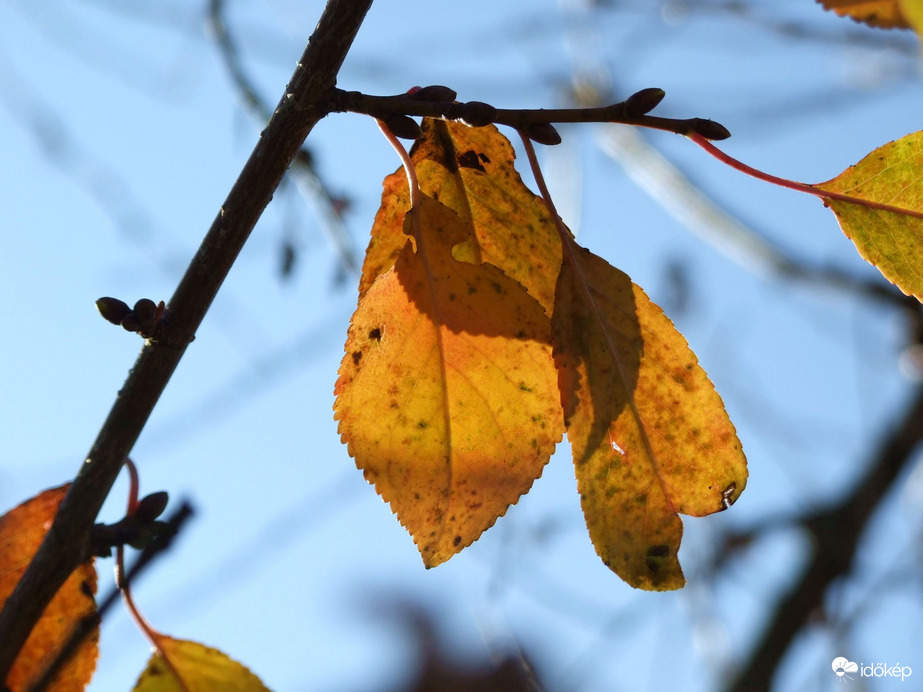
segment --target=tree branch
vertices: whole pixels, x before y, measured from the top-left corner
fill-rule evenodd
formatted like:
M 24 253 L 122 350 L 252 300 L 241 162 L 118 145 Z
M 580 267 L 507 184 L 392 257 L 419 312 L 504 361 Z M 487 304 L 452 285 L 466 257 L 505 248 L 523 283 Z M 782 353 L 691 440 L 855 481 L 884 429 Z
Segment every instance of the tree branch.
M 839 503 L 805 520 L 804 525 L 812 534 L 813 552 L 810 562 L 784 599 L 779 602 L 760 641 L 751 650 L 749 659 L 736 679 L 728 688 L 730 692 L 754 692 L 772 689 L 773 677 L 786 651 L 812 615 L 822 607 L 826 591 L 835 580 L 847 574 L 852 564 L 862 532 L 875 509 L 880 506 L 901 472 L 923 440 L 923 385 L 917 387 L 914 400 L 908 406 L 902 419 L 882 441 L 867 473 L 857 483 L 853 491 Z
M 393 115 L 417 116 L 466 121 L 472 114 L 480 122 L 468 124 L 484 125 L 488 122 L 520 129 L 535 125 L 558 123 L 619 123 L 661 130 L 683 135 L 696 133 L 708 139 L 721 140 L 731 135 L 723 126 L 713 121 L 701 118 L 675 119 L 648 115 L 643 107 L 640 112 L 633 107 L 633 96 L 623 102 L 601 107 L 550 109 L 499 109 L 480 102 L 459 102 L 448 100 L 429 101 L 417 98 L 412 94 L 377 96 L 337 89 L 330 107 L 331 112 L 352 112 L 364 114 L 384 120 Z M 637 93 L 635 97 L 645 95 L 658 89 L 649 89 Z M 491 112 L 487 122 L 481 121 L 487 108 Z
M 338 71 L 373 0 L 330 0 L 271 119 L 171 299 L 168 313 L 156 337 L 147 341 L 56 516 L 53 526 L 0 614 L 0 681 L 5 680 L 22 646 L 50 600 L 71 573 L 86 558 L 90 532 L 99 511 L 125 460 L 236 258 L 289 165 L 314 125 L 329 112 L 327 108 Z
M 60 669 L 75 655 L 82 644 L 100 624 L 108 612 L 119 599 L 120 593 L 138 578 L 141 572 L 147 568 L 154 559 L 162 555 L 171 547 L 179 532 L 194 512 L 188 502 L 183 502 L 165 523 L 166 529 L 141 551 L 133 565 L 123 577 L 121 585 L 114 587 L 106 598 L 101 601 L 97 610 L 79 621 L 62 647 L 37 680 L 28 687 L 29 692 L 43 692 L 48 689 Z

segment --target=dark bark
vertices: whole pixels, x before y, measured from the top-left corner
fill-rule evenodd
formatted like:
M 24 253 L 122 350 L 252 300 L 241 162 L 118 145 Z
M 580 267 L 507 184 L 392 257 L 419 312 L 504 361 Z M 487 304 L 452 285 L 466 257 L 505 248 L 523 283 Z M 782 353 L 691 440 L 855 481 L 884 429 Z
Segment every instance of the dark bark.
M 154 337 L 145 344 L 97 437 L 40 548 L 0 614 L 0 680 L 5 680 L 14 660 L 42 612 L 72 571 L 87 557 L 90 532 L 99 511 L 124 462 L 231 267 L 292 160 L 315 124 L 326 115 L 338 71 L 373 0 L 330 0 L 275 111 L 169 303 L 169 311 Z

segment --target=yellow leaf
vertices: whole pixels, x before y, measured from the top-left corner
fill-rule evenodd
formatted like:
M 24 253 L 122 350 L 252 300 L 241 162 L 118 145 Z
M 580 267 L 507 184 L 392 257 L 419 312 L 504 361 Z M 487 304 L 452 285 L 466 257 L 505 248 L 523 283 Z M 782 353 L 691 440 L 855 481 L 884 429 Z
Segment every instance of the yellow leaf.
M 158 639 L 158 643 L 169 664 L 164 659 L 159 652 L 155 652 L 134 688 L 134 692 L 270 692 L 249 669 L 217 650 L 196 642 L 177 639 L 162 635 Z M 183 682 L 177 680 L 177 673 Z
M 13 692 L 26 689 L 49 665 L 70 636 L 73 629 L 82 618 L 95 613 L 96 572 L 91 558 L 73 572 L 49 604 L 24 645 L 6 680 L 6 687 Z M 65 485 L 43 492 L 15 508 L 0 518 L 0 608 L 4 604 L 43 540 L 69 487 Z M 98 655 L 98 626 L 60 671 L 49 688 L 52 692 L 75 692 L 85 689 L 94 672 Z
M 528 490 L 540 473 L 564 430 L 550 345 L 550 324 L 541 305 L 516 282 L 494 266 L 457 261 L 452 255 L 453 246 L 472 238 L 470 227 L 462 217 L 429 197 L 405 216 L 404 246 L 390 270 L 380 275 L 364 294 L 352 319 L 335 389 L 339 431 L 356 463 L 414 538 L 428 568 L 440 564 L 471 543 Z
M 919 2 L 919 0 L 817 0 L 828 10 L 832 10 L 841 16 L 845 16 L 878 28 L 908 28 L 909 26 L 902 12 L 902 5 L 908 3 Z
M 723 510 L 737 499 L 747 481 L 746 463 L 736 433 L 715 390 L 685 340 L 659 308 L 626 275 L 569 239 L 558 281 L 553 323 L 553 336 L 568 438 L 572 447 L 581 501 L 591 538 L 602 561 L 632 586 L 653 591 L 682 588 L 684 580 L 677 556 L 683 529 L 677 513 L 700 516 Z
M 555 281 L 560 264 L 560 244 L 543 203 L 523 183 L 514 166 L 515 155 L 511 143 L 493 126 L 476 128 L 457 123 L 425 118 L 423 122 L 424 135 L 414 146 L 411 155 L 423 193 L 453 210 L 467 222 L 472 236 L 465 248 L 455 248 L 455 257 L 476 263 L 487 262 L 501 268 L 509 276 L 523 285 L 550 315 L 553 303 Z M 360 296 L 364 295 L 377 276 L 391 267 L 404 245 L 403 219 L 410 206 L 406 177 L 401 168 L 385 179 L 382 205 L 376 218 L 360 281 Z
M 923 130 L 904 137 L 879 148 L 832 180 L 813 186 L 826 191 L 846 195 L 858 201 L 826 200 L 836 215 L 844 234 L 852 240 L 862 257 L 877 267 L 886 278 L 907 294 L 923 301 Z M 865 200 L 873 205 L 887 205 L 888 209 L 865 205 L 860 202 Z
M 923 0 L 900 0 L 900 7 L 906 21 L 915 31 L 918 35 L 923 36 Z

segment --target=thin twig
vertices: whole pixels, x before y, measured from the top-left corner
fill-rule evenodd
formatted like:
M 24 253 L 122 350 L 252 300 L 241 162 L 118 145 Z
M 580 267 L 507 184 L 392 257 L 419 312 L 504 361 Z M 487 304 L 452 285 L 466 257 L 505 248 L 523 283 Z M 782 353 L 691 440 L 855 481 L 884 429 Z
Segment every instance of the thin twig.
M 55 521 L 25 573 L 6 602 L 0 616 L 0 680 L 5 680 L 27 637 L 56 592 L 86 555 L 92 525 L 109 491 L 155 405 L 229 271 L 289 165 L 314 125 L 328 113 L 327 106 L 338 71 L 373 0 L 330 0 L 273 115 L 170 301 L 162 335 L 156 340 L 147 341 L 56 516 Z
M 495 124 L 520 129 L 526 128 L 531 125 L 561 123 L 619 123 L 666 131 L 684 135 L 698 133 L 710 139 L 724 139 L 730 135 L 724 127 L 713 121 L 700 118 L 677 119 L 632 113 L 625 101 L 607 106 L 594 108 L 532 109 L 495 109 L 495 116 L 490 120 Z M 330 105 L 331 112 L 355 112 L 385 120 L 389 116 L 398 114 L 437 118 L 447 120 L 464 120 L 468 104 L 451 101 L 428 101 L 415 98 L 411 93 L 389 96 L 378 96 L 337 89 L 333 93 L 333 99 Z
M 86 639 L 101 622 L 103 618 L 119 599 L 121 590 L 117 585 L 100 604 L 96 611 L 80 620 L 63 646 L 39 678 L 28 688 L 29 692 L 42 692 L 47 689 L 63 666 L 73 657 Z M 135 562 L 122 579 L 121 584 L 126 588 L 153 560 L 169 549 L 176 536 L 193 513 L 191 506 L 185 501 L 166 522 L 169 530 L 160 535 L 142 550 Z
M 876 278 L 866 279 L 834 266 L 818 266 L 801 259 L 763 234 L 734 217 L 723 207 L 708 196 L 656 149 L 647 143 L 641 133 L 634 129 L 615 126 L 603 126 L 600 132 L 600 147 L 608 155 L 619 162 L 632 180 L 648 193 L 669 213 L 717 250 L 744 268 L 762 277 L 800 283 L 808 287 L 848 292 L 860 297 L 882 302 L 900 308 L 913 307 L 896 287 Z

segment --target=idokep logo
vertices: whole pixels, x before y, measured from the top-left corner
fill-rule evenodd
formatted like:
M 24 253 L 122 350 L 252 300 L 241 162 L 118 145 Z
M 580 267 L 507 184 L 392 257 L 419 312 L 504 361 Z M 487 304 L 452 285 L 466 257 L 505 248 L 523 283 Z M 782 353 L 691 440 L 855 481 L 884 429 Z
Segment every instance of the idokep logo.
M 911 667 L 897 665 L 891 666 L 881 663 L 867 665 L 863 663 L 858 664 L 843 657 L 837 657 L 832 662 L 832 669 L 838 680 L 845 683 L 854 679 L 856 672 L 862 678 L 878 678 L 891 677 L 903 681 L 912 675 Z
M 836 657 L 832 663 L 832 669 L 837 678 L 845 682 L 854 678 L 848 674 L 855 673 L 858 671 L 858 664 L 850 661 L 843 657 Z

